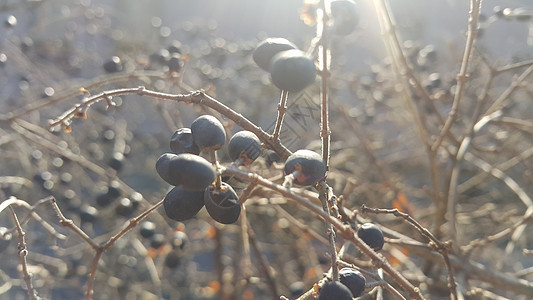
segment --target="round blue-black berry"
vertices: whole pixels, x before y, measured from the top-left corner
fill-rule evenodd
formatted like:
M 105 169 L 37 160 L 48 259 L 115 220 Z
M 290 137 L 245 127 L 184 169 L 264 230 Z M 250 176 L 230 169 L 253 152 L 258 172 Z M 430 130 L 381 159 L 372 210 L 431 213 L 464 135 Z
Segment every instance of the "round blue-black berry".
M 117 72 L 122 71 L 122 67 L 121 60 L 118 56 L 113 56 L 108 60 L 104 62 L 103 66 L 104 70 L 108 73 L 113 73 Z
M 188 191 L 180 187 L 175 187 L 166 194 L 163 204 L 165 212 L 167 216 L 171 219 L 178 221 L 184 221 L 193 218 L 201 209 L 204 205 L 204 191 Z
M 188 237 L 186 233 L 182 231 L 175 231 L 172 236 L 172 239 L 171 244 L 174 249 L 183 249 L 187 243 L 188 241 Z
M 141 224 L 139 229 L 140 235 L 144 238 L 151 238 L 155 233 L 156 226 L 155 223 L 148 221 L 146 221 Z
M 369 223 L 363 223 L 359 228 L 357 233 L 359 238 L 361 238 L 368 246 L 376 251 L 381 250 L 384 244 L 384 237 L 382 232 L 375 224 Z
M 349 289 L 343 284 L 337 281 L 331 281 L 333 282 L 328 282 L 324 284 L 320 290 L 319 295 L 319 300 L 352 300 L 353 296 Z
M 258 137 L 253 133 L 249 131 L 241 131 L 234 134 L 230 140 L 228 144 L 228 150 L 230 158 L 234 161 L 240 158 L 243 160 L 242 165 L 248 165 L 260 156 L 261 152 L 261 143 Z
M 321 179 L 325 177 L 326 171 L 326 166 L 320 155 L 310 150 L 303 149 L 295 152 L 289 156 L 285 163 L 284 171 L 286 175 L 288 175 L 298 171 L 295 175 L 294 183 L 304 186 L 314 185 L 316 183 Z
M 202 191 L 210 185 L 215 178 L 215 171 L 211 163 L 197 155 L 186 153 L 176 155 L 171 153 L 165 153 L 160 157 L 156 163 L 156 169 L 160 177 L 168 183 L 175 186 L 180 186 L 186 190 L 195 191 Z
M 213 188 L 206 189 L 204 193 L 204 202 L 208 213 L 214 220 L 223 224 L 230 224 L 235 223 L 238 219 L 241 211 L 241 207 L 238 203 L 238 196 L 231 186 L 224 182 L 222 182 L 222 186 L 220 190 Z
M 297 49 L 296 45 L 284 38 L 268 38 L 261 42 L 260 42 L 252 54 L 252 57 L 255 63 L 262 69 L 266 71 L 269 71 L 271 61 L 274 56 L 280 52 L 287 50 L 293 49 Z
M 190 153 L 198 155 L 200 153 L 200 149 L 198 147 L 194 142 L 192 132 L 190 128 L 181 128 L 176 130 L 172 136 L 170 142 L 170 147 L 171 151 L 175 154 Z
M 155 233 L 151 238 L 150 243 L 150 247 L 154 249 L 158 249 L 162 247 L 162 246 L 166 244 L 166 239 L 165 235 L 159 233 Z
M 136 208 L 133 203 L 129 198 L 122 198 L 119 202 L 115 208 L 115 213 L 118 215 L 125 217 L 129 217 L 135 212 Z
M 334 33 L 340 35 L 347 35 L 353 32 L 357 26 L 359 22 L 360 16 L 358 5 L 354 1 L 350 0 L 333 0 L 331 3 L 331 18 L 333 22 L 332 28 Z
M 218 119 L 213 116 L 209 115 L 202 115 L 194 120 L 191 125 L 192 136 L 194 141 L 201 151 L 207 152 L 217 150 L 221 148 L 225 144 L 226 140 L 226 135 L 225 130 L 222 124 Z
M 308 56 L 299 50 L 294 49 L 292 50 L 287 50 L 279 53 L 273 57 L 270 67 L 271 78 L 274 85 L 282 90 L 295 93 L 304 89 L 315 81 L 317 71 L 313 60 Z
M 359 297 L 364 291 L 366 283 L 366 279 L 358 270 L 351 268 L 342 268 L 339 272 L 339 278 L 340 282 L 346 286 L 352 293 L 353 297 Z
M 165 258 L 165 262 L 164 260 L 165 266 L 166 266 L 172 269 L 176 268 L 180 265 L 181 259 L 181 255 L 178 251 L 174 250 L 172 251 L 170 251 Z
M 79 211 L 80 218 L 82 222 L 92 223 L 93 222 L 97 219 L 98 215 L 98 212 L 96 208 L 92 206 L 84 206 L 80 208 L 80 213 Z

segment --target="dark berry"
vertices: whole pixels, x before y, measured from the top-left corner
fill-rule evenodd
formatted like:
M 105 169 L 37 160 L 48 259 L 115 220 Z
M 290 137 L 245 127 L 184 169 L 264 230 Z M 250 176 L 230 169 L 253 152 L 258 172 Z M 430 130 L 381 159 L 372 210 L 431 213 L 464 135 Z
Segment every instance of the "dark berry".
M 81 221 L 84 222 L 90 223 L 94 222 L 97 218 L 98 216 L 98 212 L 96 208 L 92 206 L 84 206 L 80 208 L 80 213 L 79 211 Z
M 153 235 L 150 242 L 150 247 L 155 249 L 159 249 L 161 247 L 166 244 L 166 239 L 165 235 L 158 233 L 157 233 Z
M 188 237 L 186 233 L 182 231 L 175 231 L 173 235 L 171 244 L 174 249 L 183 249 L 187 243 L 188 239 Z
M 139 232 L 143 238 L 151 238 L 155 233 L 156 226 L 155 223 L 148 221 L 144 221 L 140 226 Z
M 384 237 L 382 232 L 375 224 L 369 223 L 363 223 L 359 228 L 357 233 L 359 238 L 361 238 L 368 246 L 376 251 L 382 249 L 384 242 Z
M 108 187 L 107 190 L 107 194 L 111 197 L 116 199 L 117 198 L 121 195 L 122 192 L 121 187 L 119 182 L 115 180 L 114 180 L 110 182 Z
M 366 279 L 358 270 L 351 268 L 342 268 L 339 272 L 339 278 L 340 282 L 346 286 L 352 293 L 353 297 L 359 297 L 364 291 L 366 283 Z
M 171 151 L 175 154 L 190 153 L 198 155 L 200 153 L 200 149 L 198 147 L 194 142 L 192 132 L 190 128 L 181 128 L 174 132 L 171 138 L 170 143 L 170 147 Z
M 349 289 L 343 284 L 337 281 L 331 282 L 326 282 L 320 290 L 319 296 L 318 300 L 352 300 L 353 296 Z
M 215 171 L 212 165 L 208 161 L 201 157 L 193 154 L 185 153 L 177 155 L 169 153 L 165 153 L 160 157 L 156 163 L 156 169 L 161 178 L 171 185 L 180 186 L 187 190 L 194 191 L 202 191 L 210 185 L 215 178 Z
M 331 18 L 333 21 L 333 32 L 339 35 L 347 35 L 353 32 L 357 26 L 360 18 L 359 14 L 359 10 L 357 5 L 354 1 L 348 0 L 333 0 L 331 3 Z
M 274 56 L 271 62 L 270 69 L 271 77 L 273 84 L 282 90 L 295 93 L 300 91 L 312 84 L 315 80 L 317 71 L 314 63 L 312 59 L 299 50 L 294 49 L 281 52 Z
M 299 150 L 295 152 L 286 160 L 284 170 L 286 175 L 293 174 L 296 170 L 294 182 L 299 185 L 306 186 L 313 185 L 321 179 L 325 177 L 326 170 L 326 166 L 320 155 L 312 151 L 303 149 L 305 150 Z
M 104 70 L 108 73 L 113 73 L 121 71 L 122 69 L 121 59 L 117 56 L 113 56 L 108 60 L 104 62 L 103 66 Z
M 124 159 L 124 155 L 120 152 L 114 152 L 112 157 L 110 161 L 109 162 L 109 166 L 113 169 L 117 171 L 118 171 L 121 169 L 122 169 Z
M 204 191 L 188 191 L 180 187 L 175 187 L 166 194 L 163 204 L 165 212 L 167 216 L 171 219 L 178 221 L 184 221 L 193 218 L 201 209 L 204 205 L 203 198 Z
M 132 206 L 134 209 L 135 210 L 138 208 L 143 199 L 143 198 L 142 194 L 138 193 L 139 192 L 135 192 L 131 194 L 129 199 L 130 199 Z
M 177 41 L 173 41 L 168 48 L 167 48 L 170 53 L 175 53 L 182 54 L 181 47 L 181 42 Z
M 175 250 L 174 251 L 170 251 L 165 258 L 165 266 L 166 266 L 172 269 L 177 268 L 179 265 L 181 260 L 180 258 L 181 256 L 179 252 Z
M 238 219 L 241 211 L 241 207 L 238 203 L 238 197 L 232 187 L 223 181 L 222 186 L 220 190 L 216 190 L 215 188 L 209 188 L 204 191 L 204 201 L 208 214 L 216 221 L 225 224 L 230 224 L 235 223 Z
M 106 193 L 102 193 L 97 196 L 96 201 L 97 205 L 104 207 L 110 205 L 116 198 L 111 197 Z
M 96 199 L 96 203 L 100 206 L 104 207 L 109 205 L 121 195 L 121 191 L 120 184 L 118 181 L 111 181 L 109 185 L 103 190 L 99 194 Z
M 267 165 L 267 166 L 271 167 L 274 163 L 279 163 L 283 162 L 283 160 L 276 152 L 272 151 L 269 150 L 267 155 L 266 156 L 265 161 Z
M 240 158 L 243 160 L 242 165 L 248 165 L 258 158 L 261 153 L 261 143 L 258 137 L 253 133 L 249 131 L 240 131 L 233 135 L 228 144 L 228 149 L 230 158 L 234 161 Z
M 162 65 L 165 64 L 168 59 L 169 59 L 170 55 L 169 51 L 165 49 L 161 49 L 156 53 L 151 54 L 149 58 L 151 62 L 158 63 Z
M 11 243 L 12 235 L 11 233 L 5 233 L 9 230 L 5 227 L 0 227 L 0 253 L 1 253 L 7 249 Z
M 253 52 L 252 57 L 256 64 L 262 69 L 269 72 L 271 61 L 274 56 L 280 52 L 287 50 L 293 49 L 297 49 L 296 45 L 295 45 L 286 39 L 282 38 L 269 38 L 259 43 L 259 44 Z
M 166 63 L 168 67 L 170 72 L 180 72 L 184 64 L 183 60 L 181 58 L 180 54 L 176 53 L 173 53 L 167 61 L 167 63 Z
M 299 281 L 298 281 L 291 284 L 290 284 L 289 288 L 291 296 L 292 297 L 296 298 L 301 296 L 305 291 L 305 286 L 303 282 Z
M 191 129 L 194 141 L 201 151 L 207 152 L 217 150 L 221 148 L 225 144 L 226 140 L 226 135 L 225 130 L 222 124 L 218 119 L 213 116 L 209 115 L 202 115 L 194 120 L 191 125 Z
M 128 217 L 132 215 L 134 213 L 135 209 L 135 208 L 132 202 L 129 198 L 122 198 L 119 202 L 117 206 L 115 208 L 115 212 L 116 214 L 124 217 Z

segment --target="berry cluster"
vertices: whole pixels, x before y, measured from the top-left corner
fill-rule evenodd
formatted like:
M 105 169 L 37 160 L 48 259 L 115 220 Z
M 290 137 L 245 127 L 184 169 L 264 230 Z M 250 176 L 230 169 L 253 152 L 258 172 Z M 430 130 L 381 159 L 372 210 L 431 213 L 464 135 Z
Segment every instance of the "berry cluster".
M 299 92 L 314 82 L 316 77 L 316 68 L 313 59 L 300 50 L 291 42 L 283 38 L 268 38 L 260 43 L 254 51 L 252 56 L 257 65 L 264 70 L 270 72 L 273 84 L 282 90 L 290 92 Z
M 174 186 L 166 195 L 163 203 L 167 217 L 177 221 L 183 221 L 193 218 L 204 206 L 211 217 L 218 222 L 225 224 L 232 224 L 238 220 L 241 210 L 239 198 L 233 188 L 228 184 L 217 179 L 217 183 L 213 184 L 218 175 L 214 166 L 216 162 L 216 155 L 212 155 L 215 161 L 209 162 L 199 154 L 204 153 L 213 153 L 221 148 L 226 142 L 226 134 L 222 123 L 212 115 L 202 115 L 195 119 L 189 128 L 178 129 L 171 137 L 170 146 L 172 153 L 165 153 L 156 161 L 156 169 L 160 177 L 168 183 Z M 248 131 L 240 131 L 233 135 L 228 144 L 228 150 L 231 158 L 236 165 L 249 165 L 261 155 L 261 144 L 256 135 Z
M 350 300 L 354 297 L 359 297 L 364 291 L 366 283 L 365 277 L 357 270 L 353 268 L 342 268 L 339 272 L 339 281 L 327 282 L 320 290 L 319 296 L 318 300 L 345 300 L 343 299 Z

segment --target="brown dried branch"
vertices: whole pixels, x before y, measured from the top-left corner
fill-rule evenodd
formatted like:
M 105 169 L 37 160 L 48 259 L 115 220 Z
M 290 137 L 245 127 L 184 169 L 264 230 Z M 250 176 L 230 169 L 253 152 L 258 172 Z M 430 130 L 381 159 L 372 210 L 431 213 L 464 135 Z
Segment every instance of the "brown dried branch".
M 442 242 L 435 237 L 429 230 L 424 227 L 417 221 L 408 214 L 401 212 L 396 209 L 389 209 L 369 208 L 363 204 L 361 208 L 362 212 L 366 213 L 368 212 L 378 214 L 391 214 L 397 217 L 403 218 L 405 220 L 414 227 L 425 237 L 431 241 L 430 247 L 431 245 L 437 252 L 441 254 L 445 262 L 445 264 L 448 270 L 449 278 L 449 284 L 451 296 L 451 299 L 458 299 L 457 292 L 457 287 L 453 273 L 453 269 L 449 259 L 448 253 L 451 248 L 450 242 Z
M 279 140 L 279 136 L 281 129 L 284 117 L 287 110 L 287 105 L 288 95 L 289 95 L 288 91 L 281 91 L 280 101 L 278 105 L 278 111 L 275 128 L 272 137 L 275 140 Z
M 81 229 L 71 220 L 65 217 L 58 205 L 56 199 L 52 196 L 50 196 L 49 199 L 50 202 L 59 219 L 60 224 L 63 226 L 68 228 L 79 236 L 86 242 L 90 245 L 92 249 L 96 250 L 99 246 Z
M 248 228 L 248 236 L 250 244 L 253 250 L 259 261 L 259 264 L 263 272 L 266 277 L 268 285 L 275 299 L 280 295 L 278 286 L 277 284 L 275 275 L 272 270 L 273 270 L 269 263 L 267 259 L 261 250 L 256 238 L 255 232 L 253 230 L 249 225 Z
M 70 109 L 54 120 L 50 121 L 49 126 L 53 128 L 56 126 L 66 126 L 75 116 L 78 111 L 85 109 L 98 102 L 109 97 L 132 94 L 151 97 L 166 100 L 205 105 L 209 107 L 230 119 L 245 130 L 251 131 L 269 148 L 273 150 L 285 160 L 291 153 L 285 146 L 278 141 L 274 141 L 269 134 L 241 115 L 214 98 L 208 95 L 203 91 L 198 91 L 187 94 L 170 94 L 153 91 L 141 86 L 137 88 L 129 88 L 106 91 L 94 96 L 87 98 Z
M 468 69 L 474 44 L 477 36 L 479 19 L 482 0 L 471 0 L 468 28 L 464 53 L 463 58 L 459 72 L 457 76 L 457 83 L 452 106 L 445 123 L 441 130 L 439 137 L 432 145 L 432 150 L 436 151 L 441 145 L 444 139 L 447 135 L 456 119 L 458 114 L 458 110 L 461 102 L 465 86 L 468 79 Z
M 432 187 L 432 195 L 435 205 L 435 229 L 437 237 L 441 235 L 440 228 L 445 222 L 445 216 L 446 206 L 440 192 L 440 185 L 439 172 L 436 159 L 436 152 L 432 148 L 430 136 L 428 132 L 429 127 L 425 114 L 421 113 L 418 105 L 414 100 L 410 92 L 412 88 L 417 96 L 423 100 L 432 110 L 433 114 L 437 116 L 439 124 L 444 123 L 443 119 L 427 91 L 423 86 L 408 63 L 408 59 L 403 51 L 395 29 L 396 26 L 390 9 L 387 0 L 375 0 L 374 2 L 381 30 L 387 50 L 392 58 L 394 74 L 398 83 L 402 84 L 401 93 L 413 118 L 421 140 L 425 148 L 428 157 Z M 449 130 L 446 133 L 452 141 L 456 142 L 456 139 Z
M 31 280 L 31 276 L 28 272 L 28 270 L 26 258 L 28 254 L 28 251 L 26 247 L 25 237 L 24 239 L 25 234 L 21 227 L 19 220 L 12 207 L 9 207 L 11 213 L 14 220 L 18 235 L 18 248 L 23 278 L 26 284 L 29 300 L 36 300 L 40 298 L 37 295 L 33 288 L 33 285 Z
M 31 217 L 41 224 L 48 232 L 58 239 L 66 239 L 66 236 L 62 234 L 57 232 L 53 227 L 39 216 L 35 211 L 38 206 L 49 201 L 49 199 L 47 198 L 39 200 L 35 205 L 29 205 L 26 201 L 18 199 L 12 196 L 10 198 L 0 203 L 0 213 L 6 208 L 11 206 L 15 206 L 24 208 L 24 209 L 28 210 L 28 216 L 23 219 L 20 223 L 25 224 L 29 219 Z
M 266 187 L 283 195 L 297 202 L 304 207 L 330 224 L 334 226 L 338 233 L 344 238 L 352 243 L 364 253 L 371 258 L 374 265 L 384 269 L 403 289 L 407 291 L 411 298 L 416 299 L 425 299 L 418 289 L 411 284 L 408 280 L 392 267 L 384 257 L 378 254 L 359 238 L 355 232 L 350 227 L 345 225 L 322 210 L 322 208 L 314 204 L 305 198 L 295 194 L 284 186 L 273 183 L 256 174 L 247 172 L 230 166 L 225 169 L 224 173 L 253 182 Z
M 503 238 L 513 233 L 517 230 L 519 226 L 529 221 L 533 218 L 533 208 L 531 208 L 526 210 L 526 213 L 521 217 L 519 221 L 501 231 L 497 233 L 483 238 L 479 238 L 472 241 L 467 245 L 460 248 L 465 253 L 469 253 L 474 250 L 487 244 L 498 240 Z
M 29 101 L 27 105 L 12 112 L 7 114 L 6 119 L 0 119 L 0 122 L 10 122 L 16 120 L 29 113 L 58 103 L 62 101 L 76 97 L 84 94 L 83 89 L 75 88 L 71 88 L 58 93 L 46 101 L 38 100 Z M 164 73 L 159 71 L 137 71 L 139 70 L 128 73 L 108 74 L 97 77 L 84 83 L 80 84 L 76 86 L 82 86 L 88 89 L 96 88 L 101 85 L 122 82 L 131 82 L 132 79 L 149 78 L 160 78 L 164 77 Z
M 326 232 L 328 236 L 329 244 L 329 255 L 331 259 L 331 272 L 333 281 L 338 281 L 339 279 L 337 260 L 338 260 L 336 246 L 336 234 L 333 225 L 327 222 L 326 223 Z M 334 198 L 335 198 L 332 193 L 331 188 L 323 181 L 318 184 L 319 198 L 321 200 L 322 206 L 323 211 L 330 216 L 333 209 L 336 213 L 338 215 L 336 204 L 331 205 Z M 332 208 L 335 207 L 335 209 Z

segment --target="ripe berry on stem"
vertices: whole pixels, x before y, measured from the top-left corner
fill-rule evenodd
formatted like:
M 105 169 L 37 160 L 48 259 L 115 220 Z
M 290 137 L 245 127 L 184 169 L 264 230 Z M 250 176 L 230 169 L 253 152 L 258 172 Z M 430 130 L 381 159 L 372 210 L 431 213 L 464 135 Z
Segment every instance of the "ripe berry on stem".
M 251 164 L 254 160 L 258 158 L 261 153 L 261 143 L 258 137 L 253 133 L 249 131 L 241 131 L 234 134 L 230 140 L 228 144 L 228 149 L 230 158 L 234 161 L 241 159 L 243 165 L 247 165 Z
M 209 115 L 202 115 L 194 120 L 191 125 L 191 130 L 193 139 L 197 146 L 204 152 L 208 152 L 220 149 L 224 145 L 226 141 L 226 135 L 225 130 L 222 124 L 218 119 L 213 116 Z
M 287 50 L 293 49 L 297 49 L 296 45 L 284 38 L 267 38 L 267 39 L 259 43 L 252 55 L 253 60 L 260 68 L 266 71 L 269 71 L 271 61 L 274 56 L 280 52 Z
M 314 185 L 316 183 L 321 179 L 325 177 L 326 171 L 326 166 L 320 155 L 310 150 L 303 149 L 295 152 L 286 160 L 284 169 L 285 175 L 294 175 L 294 183 L 304 186 Z
M 210 185 L 215 178 L 215 171 L 210 163 L 203 158 L 197 155 L 186 153 L 176 155 L 171 153 L 165 153 L 156 161 L 156 169 L 160 177 L 168 183 L 175 186 L 180 186 L 186 190 L 195 191 L 202 191 Z
M 359 228 L 357 232 L 359 238 L 360 238 L 371 248 L 376 251 L 381 250 L 384 244 L 384 237 L 382 232 L 375 224 L 371 223 L 363 223 Z
M 214 220 L 223 224 L 230 224 L 235 223 L 238 219 L 241 211 L 241 207 L 238 203 L 239 198 L 231 186 L 224 182 L 221 182 L 221 189 L 211 188 L 206 189 L 204 193 L 204 202 L 208 213 Z
M 273 57 L 269 68 L 270 70 L 272 82 L 274 85 L 282 90 L 294 93 L 299 92 L 316 81 L 315 80 L 317 72 L 314 62 L 311 58 L 301 51 L 296 49 L 293 49 L 280 52 Z
M 165 196 L 163 204 L 166 215 L 171 219 L 178 221 L 184 221 L 193 218 L 201 209 L 204 205 L 203 191 L 188 191 L 180 187 L 174 187 Z

